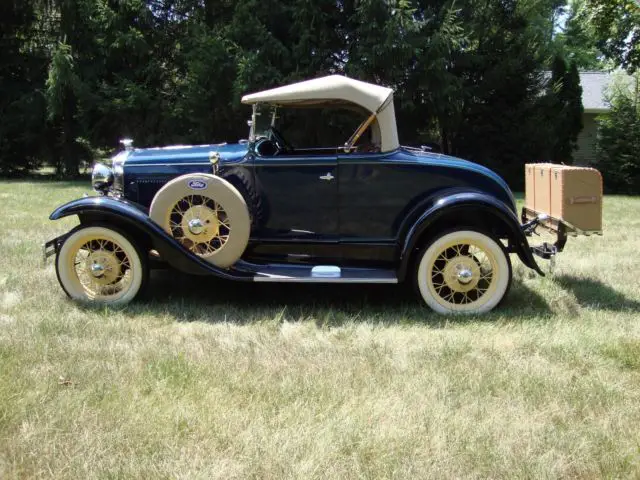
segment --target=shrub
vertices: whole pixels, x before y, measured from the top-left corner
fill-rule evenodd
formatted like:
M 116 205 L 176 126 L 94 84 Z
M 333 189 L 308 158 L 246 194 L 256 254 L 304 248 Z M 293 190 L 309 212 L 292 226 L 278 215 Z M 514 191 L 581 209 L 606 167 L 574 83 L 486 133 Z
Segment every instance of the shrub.
M 606 189 L 611 192 L 619 193 L 640 194 L 640 77 L 637 73 L 630 82 L 616 82 L 608 100 L 611 106 L 610 112 L 599 117 L 599 129 L 597 143 L 597 150 L 598 166 L 604 177 Z

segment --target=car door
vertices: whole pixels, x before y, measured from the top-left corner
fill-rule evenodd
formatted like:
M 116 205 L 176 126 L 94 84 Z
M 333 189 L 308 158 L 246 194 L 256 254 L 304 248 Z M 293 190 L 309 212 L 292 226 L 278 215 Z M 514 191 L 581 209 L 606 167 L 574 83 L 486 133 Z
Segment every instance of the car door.
M 331 154 L 261 156 L 255 153 L 253 159 L 256 182 L 263 204 L 264 216 L 256 230 L 252 233 L 254 254 L 280 256 L 282 260 L 290 261 L 294 257 L 311 262 L 321 262 L 325 259 L 334 258 L 338 235 L 338 181 L 337 156 L 335 151 Z
M 381 265 L 392 263 L 396 258 L 396 231 L 402 210 L 406 205 L 406 198 L 412 194 L 410 182 L 415 183 L 410 174 L 405 175 L 407 182 L 401 182 L 395 167 L 387 161 L 391 153 L 342 153 L 338 155 L 340 184 L 339 189 L 339 206 L 341 251 L 345 262 Z

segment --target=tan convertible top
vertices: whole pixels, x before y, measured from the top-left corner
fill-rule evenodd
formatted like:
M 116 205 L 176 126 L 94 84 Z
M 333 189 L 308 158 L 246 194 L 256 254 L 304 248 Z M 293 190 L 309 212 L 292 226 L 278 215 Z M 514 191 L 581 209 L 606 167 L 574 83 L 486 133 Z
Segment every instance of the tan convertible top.
M 347 104 L 355 104 L 376 115 L 380 131 L 380 146 L 382 152 L 393 150 L 399 146 L 393 101 L 393 90 L 388 88 L 360 81 L 339 75 L 331 75 L 288 85 L 247 95 L 241 98 L 244 104 L 266 103 L 275 105 L 290 106 Z

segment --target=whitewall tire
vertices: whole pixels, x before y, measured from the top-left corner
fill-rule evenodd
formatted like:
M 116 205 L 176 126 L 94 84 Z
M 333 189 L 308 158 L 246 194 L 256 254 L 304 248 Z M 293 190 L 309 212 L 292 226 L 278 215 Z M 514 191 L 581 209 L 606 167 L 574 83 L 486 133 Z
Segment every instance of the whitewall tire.
M 440 314 L 476 314 L 490 311 L 501 301 L 509 289 L 512 274 L 510 259 L 500 242 L 481 232 L 472 230 L 459 230 L 447 233 L 437 238 L 421 253 L 416 271 L 416 281 L 420 294 L 429 307 Z
M 228 267 L 235 263 L 244 252 L 250 236 L 251 220 L 245 200 L 237 189 L 227 181 L 217 176 L 209 174 L 189 174 L 175 178 L 163 186 L 157 193 L 151 203 L 149 217 L 194 254 L 219 267 Z
M 148 267 L 146 259 L 132 241 L 123 234 L 113 229 L 101 226 L 80 226 L 70 232 L 62 245 L 56 257 L 56 271 L 60 284 L 69 297 L 75 300 L 108 304 L 124 304 L 134 299 L 147 283 L 148 277 Z

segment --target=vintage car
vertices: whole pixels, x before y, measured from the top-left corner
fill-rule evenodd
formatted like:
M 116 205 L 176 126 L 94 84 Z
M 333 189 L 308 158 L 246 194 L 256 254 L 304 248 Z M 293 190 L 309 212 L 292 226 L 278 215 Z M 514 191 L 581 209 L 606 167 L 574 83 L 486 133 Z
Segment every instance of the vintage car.
M 543 275 L 533 255 L 549 258 L 564 246 L 564 234 L 555 245 L 530 246 L 526 237 L 545 217 L 535 216 L 523 225 L 518 218 L 515 200 L 506 183 L 496 173 L 475 163 L 398 144 L 392 89 L 334 74 L 244 96 L 242 102 L 252 106 L 249 138 L 238 143 L 135 149 L 129 140 L 110 166 L 95 164 L 91 181 L 98 195 L 74 200 L 56 209 L 50 216 L 51 221 L 77 214 L 80 225 L 45 244 L 45 257 L 55 254 L 55 267 L 61 287 L 71 299 L 114 304 L 129 302 L 146 288 L 151 266 L 168 266 L 187 273 L 238 281 L 275 282 L 413 284 L 426 304 L 438 313 L 479 313 L 491 310 L 504 298 L 512 280 L 511 254 L 516 254 L 525 266 Z M 288 143 L 286 133 L 278 131 L 278 110 L 291 107 L 348 109 L 363 116 L 362 124 L 342 144 L 326 148 L 309 148 Z M 358 141 L 367 138 L 366 147 Z

